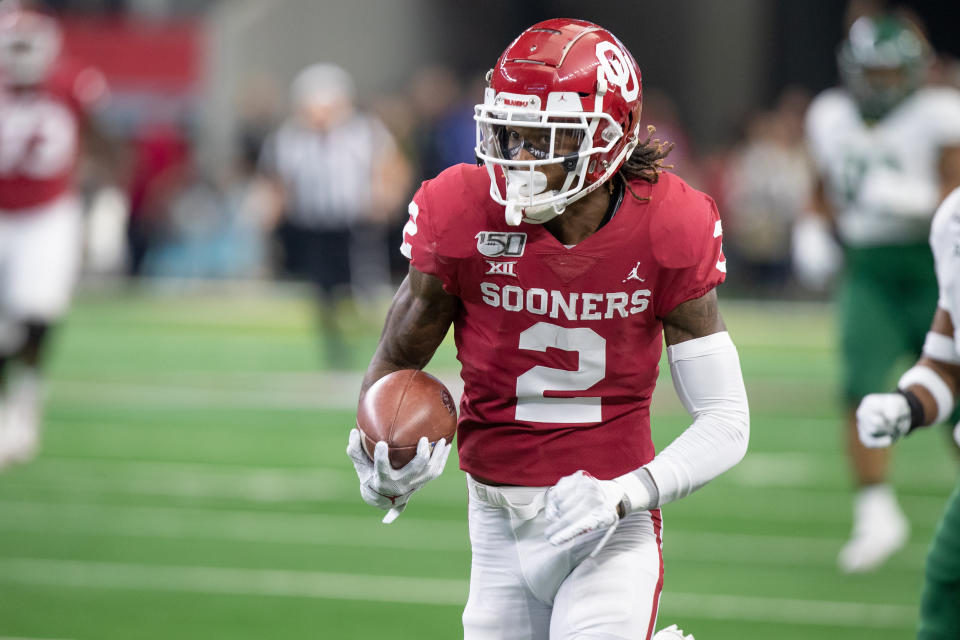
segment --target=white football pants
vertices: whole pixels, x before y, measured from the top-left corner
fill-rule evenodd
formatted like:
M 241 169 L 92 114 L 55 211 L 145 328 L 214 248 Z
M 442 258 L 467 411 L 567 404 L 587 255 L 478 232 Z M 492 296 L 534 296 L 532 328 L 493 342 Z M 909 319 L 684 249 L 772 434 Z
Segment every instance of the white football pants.
M 625 518 L 597 556 L 588 558 L 606 531 L 592 532 L 563 547 L 553 547 L 544 536 L 547 523 L 543 510 L 546 488 L 516 487 L 493 487 L 475 482 L 468 474 L 469 524 L 472 553 L 470 592 L 463 616 L 464 640 L 648 640 L 653 634 L 662 582 L 661 520 L 659 510 L 639 512 Z
M 79 268 L 81 241 L 82 208 L 77 198 L 70 195 L 28 211 L 0 211 L 0 319 L 52 321 L 66 311 Z

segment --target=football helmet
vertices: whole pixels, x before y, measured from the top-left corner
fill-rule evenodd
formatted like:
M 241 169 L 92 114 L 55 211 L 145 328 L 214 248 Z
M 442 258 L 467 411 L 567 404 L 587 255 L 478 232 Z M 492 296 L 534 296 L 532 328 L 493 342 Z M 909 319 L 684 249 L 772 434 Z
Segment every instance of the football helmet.
M 570 19 L 552 19 L 531 26 L 509 45 L 489 74 L 483 103 L 474 107 L 477 135 L 476 156 L 490 172 L 490 195 L 497 203 L 505 205 L 507 223 L 516 226 L 522 221 L 541 224 L 561 214 L 567 206 L 599 187 L 619 169 L 638 143 L 642 100 L 641 72 L 634 58 L 613 34 L 594 23 Z M 560 187 L 548 190 L 548 178 L 542 169 L 549 165 L 559 165 L 566 174 Z
M 41 83 L 47 76 L 60 51 L 62 38 L 59 26 L 54 18 L 35 11 L 17 8 L 0 12 L 0 80 L 11 86 L 32 86 Z
M 882 15 L 877 17 L 865 16 L 857 19 L 851 27 L 848 37 L 838 51 L 838 65 L 842 80 L 858 104 L 864 117 L 871 120 L 880 119 L 921 85 L 931 56 L 931 49 L 924 36 L 914 24 L 903 18 L 891 15 Z

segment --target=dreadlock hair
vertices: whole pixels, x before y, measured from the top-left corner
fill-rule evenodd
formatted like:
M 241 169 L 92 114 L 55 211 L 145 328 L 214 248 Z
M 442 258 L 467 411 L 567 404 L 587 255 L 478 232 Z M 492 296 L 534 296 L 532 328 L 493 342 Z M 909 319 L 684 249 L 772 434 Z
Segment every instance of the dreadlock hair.
M 652 138 L 656 130 L 653 125 L 647 125 L 648 137 L 636 147 L 618 171 L 616 175 L 621 179 L 634 198 L 638 200 L 649 200 L 637 195 L 630 186 L 630 180 L 641 179 L 651 183 L 657 183 L 663 169 L 673 168 L 673 165 L 665 164 L 664 160 L 674 147 L 674 143 Z

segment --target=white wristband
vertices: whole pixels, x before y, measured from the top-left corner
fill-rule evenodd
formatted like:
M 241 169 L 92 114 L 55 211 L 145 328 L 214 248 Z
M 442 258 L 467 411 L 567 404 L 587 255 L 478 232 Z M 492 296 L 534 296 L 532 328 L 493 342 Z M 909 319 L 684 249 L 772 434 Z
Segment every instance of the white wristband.
M 645 468 L 642 467 L 634 471 L 613 479 L 623 489 L 624 497 L 622 501 L 624 516 L 637 511 L 646 510 L 656 507 L 659 500 L 659 492 L 650 474 Z
M 955 365 L 960 365 L 960 354 L 957 353 L 956 346 L 953 337 L 933 332 L 927 332 L 922 351 L 924 355 L 934 360 Z
M 903 374 L 897 384 L 899 389 L 905 390 L 914 385 L 920 386 L 927 390 L 934 399 L 937 406 L 937 416 L 934 423 L 943 422 L 949 417 L 953 409 L 954 403 L 953 393 L 947 384 L 936 371 L 926 366 L 916 365 Z

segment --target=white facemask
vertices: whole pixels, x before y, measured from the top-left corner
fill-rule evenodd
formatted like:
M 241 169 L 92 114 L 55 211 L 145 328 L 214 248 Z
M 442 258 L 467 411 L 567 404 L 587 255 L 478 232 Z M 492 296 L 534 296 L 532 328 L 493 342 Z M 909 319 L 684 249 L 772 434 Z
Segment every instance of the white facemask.
M 546 175 L 540 171 L 518 170 L 507 170 L 506 175 L 506 197 L 507 203 L 505 212 L 507 224 L 513 226 L 517 226 L 523 221 L 535 224 L 542 224 L 562 214 L 567 203 L 563 200 L 538 204 L 530 204 L 531 200 L 538 200 L 532 197 L 543 194 L 547 197 L 538 199 L 542 201 L 556 196 L 559 192 L 555 190 L 545 191 L 548 181 Z

